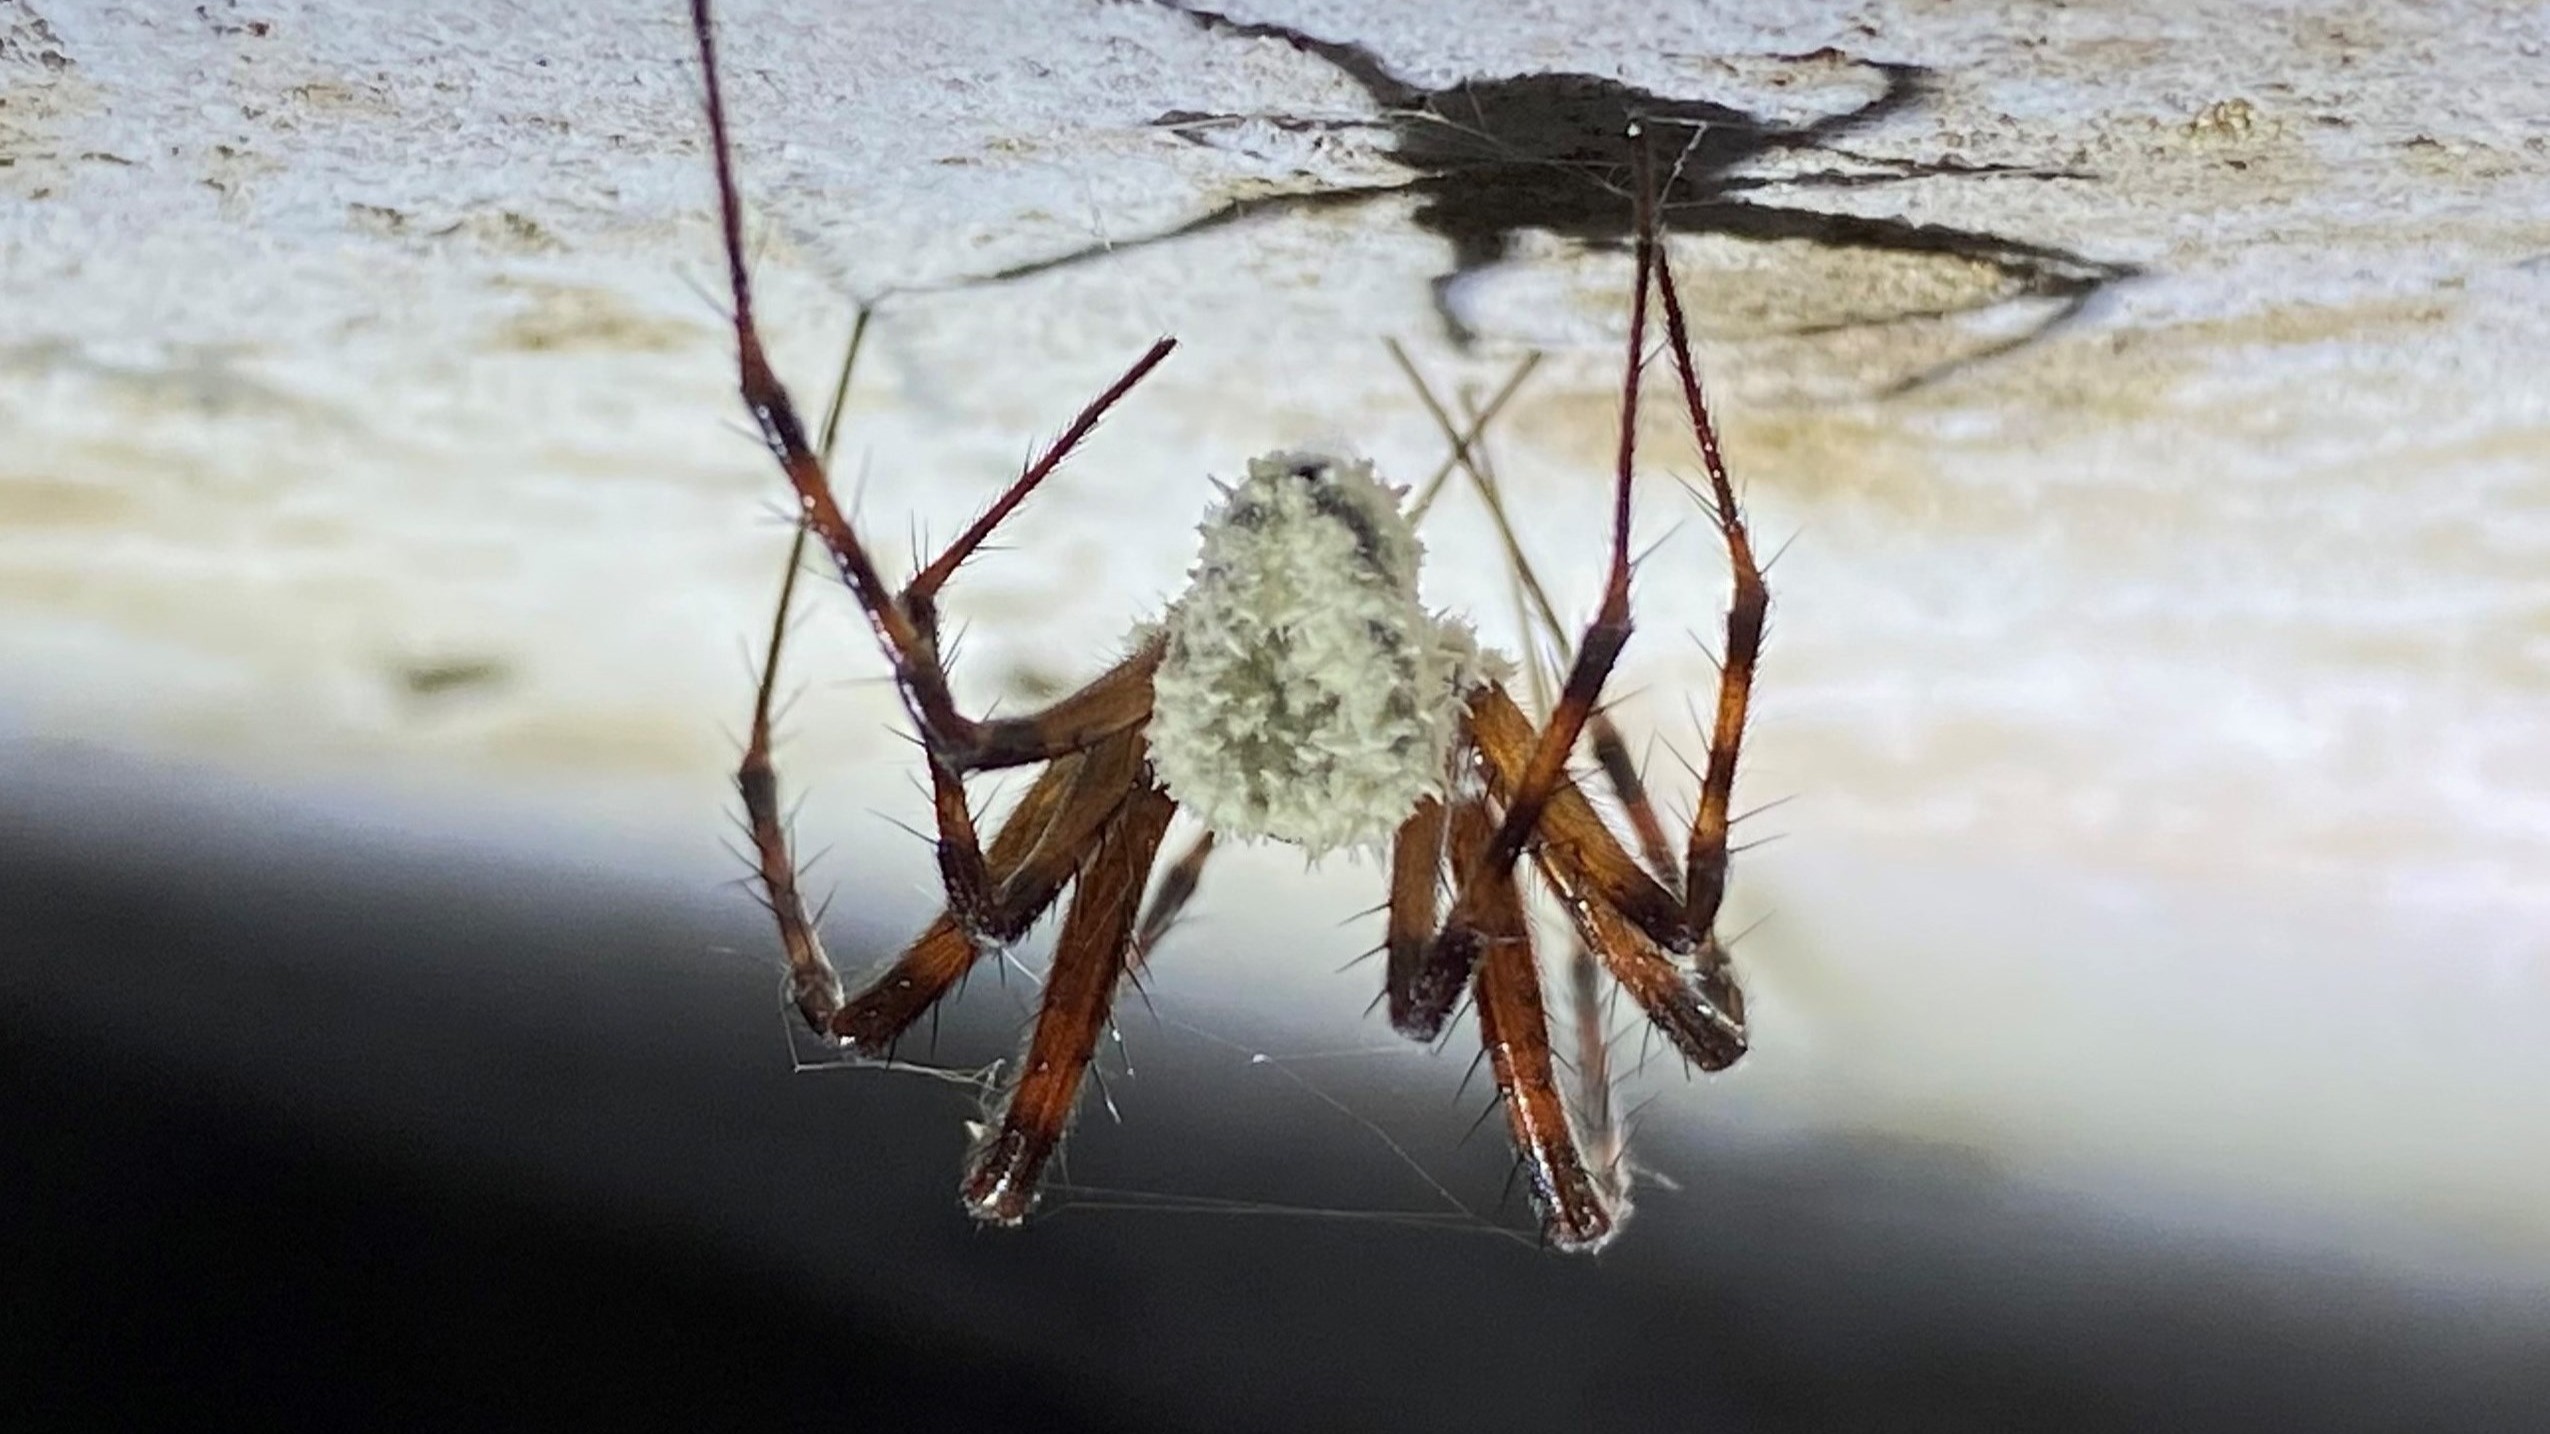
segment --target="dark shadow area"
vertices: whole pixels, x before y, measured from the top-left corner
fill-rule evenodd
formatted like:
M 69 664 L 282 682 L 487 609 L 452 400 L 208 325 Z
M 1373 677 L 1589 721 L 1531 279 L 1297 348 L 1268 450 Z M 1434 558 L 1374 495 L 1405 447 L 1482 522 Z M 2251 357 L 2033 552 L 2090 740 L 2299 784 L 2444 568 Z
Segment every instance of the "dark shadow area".
M 1949 177 L 2034 181 L 2091 179 L 2071 170 L 1862 155 L 1838 147 L 1842 138 L 1923 102 L 1930 74 L 1918 65 L 1862 59 L 1830 50 L 1789 59 L 1865 72 L 1878 83 L 1877 94 L 1855 107 L 1792 125 L 1708 99 L 1658 94 L 1598 75 L 1558 72 L 1466 79 L 1434 91 L 1405 80 L 1365 46 L 1270 23 L 1245 23 L 1201 8 L 1157 0 L 1207 32 L 1238 40 L 1273 39 L 1331 67 L 1363 91 L 1378 111 L 1371 121 L 1174 109 L 1153 123 L 1199 144 L 1254 123 L 1289 130 L 1380 130 L 1388 138 L 1378 154 L 1407 174 L 1402 181 L 1240 198 L 1160 233 L 1109 242 L 998 271 L 979 282 L 1013 281 L 1248 220 L 1350 207 L 1397 195 L 1415 201 L 1410 222 L 1448 243 L 1452 266 L 1432 280 L 1435 309 L 1448 337 L 1467 348 L 1476 337 L 1452 303 L 1457 284 L 1506 260 L 1526 229 L 1598 249 L 1625 247 L 1633 233 L 1633 191 L 1626 134 L 1633 121 L 1644 127 L 1666 172 L 1660 197 L 1663 222 L 1676 233 L 1762 242 L 1793 239 L 1828 248 L 1960 259 L 1992 271 L 1998 282 L 1974 302 L 1954 309 L 1872 313 L 1859 322 L 1872 325 L 1948 317 L 2032 301 L 2041 312 L 2022 331 L 1901 382 L 1905 389 L 2033 341 L 2073 318 L 2105 287 L 2136 274 L 2135 268 L 2015 237 L 1881 215 L 1854 215 L 1742 197 L 1766 189 L 1852 189 L 1910 179 Z M 1765 175 L 1746 172 L 1758 160 L 1793 154 L 1821 156 L 1831 168 Z
M 15 1192 L 0 1253 L 8 1266 L 8 1345 L 0 1365 L 16 1429 L 31 1419 L 60 1427 L 502 1427 L 520 1423 L 705 1428 L 780 1426 L 833 1410 L 848 1427 L 1104 1429 L 1089 1398 L 1013 1366 L 961 1330 L 910 1326 L 881 1303 L 759 1272 L 677 1233 L 509 1189 L 501 1179 L 314 1135 L 249 1098 L 208 1093 L 136 1065 L 102 1062 L 75 1034 L 11 1024 L 0 1038 L 0 1142 L 33 1178 Z
M 2550 1318 L 2537 1301 L 2465 1298 L 2217 1242 L 2171 1241 L 2015 1182 L 1959 1153 L 1867 1140 L 1736 1146 L 1704 1133 L 1648 1152 L 1687 1188 L 1645 1192 L 1637 1221 L 1600 1260 L 1564 1259 L 1491 1234 L 1361 1220 L 1061 1209 L 1018 1233 L 974 1230 L 953 1200 L 967 1091 L 878 1071 L 789 1072 L 774 964 L 754 957 L 767 925 L 746 903 L 673 899 L 564 862 L 539 870 L 455 843 L 349 826 L 253 793 L 193 804 L 177 774 L 24 751 L 0 761 L 0 1140 L 8 1152 L 4 1387 L 43 1424 L 269 1422 L 290 1414 L 443 1428 L 523 1417 L 654 1426 L 823 1421 L 854 1427 L 1288 1430 L 1330 1427 L 1837 1429 L 2502 1429 L 2550 1408 Z M 1232 1191 L 1307 1207 L 1385 1198 L 1373 1145 L 1268 1104 L 1247 1063 L 1152 1032 L 1123 1126 L 1085 1117 L 1073 1177 L 1156 1190 Z M 1393 1129 L 1441 1129 L 1420 1156 L 1490 1208 L 1500 1161 L 1442 1095 L 1341 1081 L 1330 1090 Z M 1012 1005 L 975 992 L 947 1036 L 1006 1044 Z

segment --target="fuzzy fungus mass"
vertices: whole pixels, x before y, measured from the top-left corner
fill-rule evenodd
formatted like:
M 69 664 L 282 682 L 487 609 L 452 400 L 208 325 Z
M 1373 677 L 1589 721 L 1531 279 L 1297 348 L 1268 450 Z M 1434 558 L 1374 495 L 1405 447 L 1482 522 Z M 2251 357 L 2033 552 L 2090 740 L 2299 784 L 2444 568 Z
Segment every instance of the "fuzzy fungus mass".
M 1416 592 L 1423 547 L 1399 504 L 1404 491 L 1381 484 L 1368 462 L 1309 452 L 1278 452 L 1254 460 L 1201 525 L 1201 551 L 1187 590 L 1160 620 L 1166 647 L 1156 677 L 1150 743 L 1154 768 L 1171 795 L 1224 837 L 1275 839 L 1301 846 L 1311 856 L 1385 842 L 1422 797 L 1442 793 L 1463 697 L 1479 680 L 1483 659 L 1468 625 L 1427 612 Z

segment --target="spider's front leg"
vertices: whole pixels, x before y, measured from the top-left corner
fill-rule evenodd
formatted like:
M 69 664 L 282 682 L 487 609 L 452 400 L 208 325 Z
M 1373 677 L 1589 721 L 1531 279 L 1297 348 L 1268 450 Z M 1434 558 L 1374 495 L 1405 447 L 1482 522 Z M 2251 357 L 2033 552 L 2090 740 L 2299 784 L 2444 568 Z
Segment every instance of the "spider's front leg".
M 1683 883 L 1687 927 L 1701 937 L 1695 956 L 1698 974 L 1720 1009 L 1731 1016 L 1742 1053 L 1743 1001 L 1729 959 L 1714 930 L 1726 890 L 1733 786 L 1768 614 L 1769 594 L 1763 572 L 1754 555 L 1746 522 L 1727 470 L 1691 352 L 1688 329 L 1669 261 L 1660 265 L 1656 277 L 1668 338 L 1687 414 L 1709 483 L 1707 506 L 1729 553 L 1733 591 L 1726 619 L 1715 716 L 1698 806 L 1687 846 Z
M 1629 598 L 1630 501 L 1649 282 L 1656 251 L 1652 190 L 1642 161 L 1634 289 L 1613 500 L 1610 570 L 1599 612 L 1583 636 L 1548 725 L 1532 740 L 1521 774 L 1501 792 L 1502 816 L 1492 816 L 1487 795 L 1455 793 L 1446 856 L 1455 878 L 1453 907 L 1430 944 L 1405 957 L 1393 943 L 1393 1023 L 1411 1034 L 1432 1034 L 1464 986 L 1476 994 L 1481 1035 L 1546 1236 L 1561 1248 L 1590 1251 L 1610 1239 L 1627 1207 L 1585 1168 L 1556 1078 L 1548 1021 L 1515 868 L 1565 795 L 1581 804 L 1565 768 L 1631 629 Z M 1408 870 L 1424 832 L 1403 829 L 1394 876 L 1394 936 L 1401 921 L 1396 898 L 1416 885 Z M 1503 690 L 1488 682 L 1474 694 L 1462 739 L 1472 753 L 1479 753 L 1478 702 Z
M 1580 955 L 1600 961 L 1692 1062 L 1712 1071 L 1731 1063 L 1744 1052 L 1741 995 L 1706 934 L 1714 906 L 1697 921 L 1681 895 L 1684 860 L 1667 834 L 1620 732 L 1598 706 L 1587 717 L 1583 734 L 1635 837 L 1634 857 L 1569 779 L 1561 776 L 1541 817 L 1533 858 L 1578 929 Z M 1412 850 L 1410 826 L 1394 851 L 1389 991 L 1392 1024 L 1414 1038 L 1433 1039 L 1467 979 L 1464 952 L 1435 950 L 1434 878 L 1441 864 L 1440 840 Z M 1561 661 L 1573 663 L 1574 644 L 1533 571 L 1474 435 L 1465 436 L 1402 349 L 1390 350 L 1454 451 L 1445 468 L 1466 471 L 1503 541 L 1520 599 L 1538 615 Z M 1495 798 L 1512 801 L 1536 747 L 1536 729 L 1501 686 L 1489 684 L 1470 695 L 1465 742 Z M 1740 598 L 1750 561 L 1748 548 L 1738 562 Z M 1599 1051 L 1580 1052 L 1580 1064 L 1600 1065 Z M 1666 255 L 1659 244 L 1657 266 L 1670 277 Z M 1738 615 L 1738 633 L 1760 631 Z M 1704 430 L 1703 446 L 1714 454 L 1713 435 Z
M 793 540 L 763 662 L 746 749 L 736 775 L 765 904 L 774 918 L 789 967 L 791 999 L 810 1028 L 856 1054 L 882 1058 L 910 1025 L 962 980 L 988 946 L 1017 940 L 1048 910 L 1100 828 L 1123 799 L 1143 758 L 1139 734 L 1126 730 L 1050 760 L 1007 817 L 982 860 L 982 893 L 969 907 L 955 901 L 881 974 L 847 1002 L 839 975 L 826 954 L 798 883 L 798 870 L 785 826 L 772 754 L 774 707 L 781 659 L 808 533 L 801 523 Z M 1128 694 L 1147 699 L 1148 655 L 1139 652 L 1084 690 L 1047 711 L 1064 713 L 1057 726 L 1074 728 L 1074 710 L 1123 702 Z M 828 463 L 871 316 L 861 310 L 827 410 L 817 456 Z
M 1500 878 L 1509 884 L 1512 869 L 1562 792 L 1573 792 L 1565 766 L 1600 698 L 1601 690 L 1631 632 L 1629 532 L 1637 418 L 1651 276 L 1657 252 L 1653 188 L 1642 145 L 1637 151 L 1640 173 L 1635 270 L 1612 508 L 1611 560 L 1600 608 L 1585 632 L 1548 725 L 1535 736 L 1522 772 L 1503 795 L 1505 812 L 1492 837 L 1472 853 L 1455 855 L 1455 902 L 1423 963 L 1429 970 L 1419 979 L 1412 1035 L 1438 1027 L 1451 995 L 1467 984 L 1485 950 Z M 1492 683 L 1481 686 L 1480 694 L 1502 691 Z
M 1669 257 L 1658 240 L 1652 201 L 1642 204 L 1638 233 L 1639 275 L 1624 400 L 1611 583 L 1549 724 L 1537 733 L 1501 687 L 1485 686 L 1471 698 L 1470 727 L 1493 794 L 1510 805 L 1494 856 L 1500 860 L 1530 837 L 1535 857 L 1589 947 L 1685 1055 L 1704 1069 L 1721 1069 L 1747 1048 L 1742 994 L 1715 928 L 1725 893 L 1732 790 L 1767 616 L 1768 593 L 1704 398 Z M 1626 500 L 1647 295 L 1651 280 L 1660 301 L 1685 408 L 1709 480 L 1706 506 L 1728 549 L 1733 583 L 1709 755 L 1697 811 L 1680 863 L 1668 857 L 1633 764 L 1594 711 L 1610 658 L 1626 635 Z M 1410 1032 L 1432 1034 L 1479 955 L 1470 933 L 1477 914 L 1457 907 L 1412 983 Z M 1654 870 L 1643 868 L 1563 773 L 1563 760 L 1581 732 L 1588 731 Z M 1641 194 L 1652 194 L 1641 154 Z
M 1662 872 L 1669 889 L 1648 876 L 1582 797 L 1563 780 L 1553 789 L 1542 816 L 1536 858 L 1589 948 L 1678 1050 L 1703 1070 L 1724 1069 L 1745 1054 L 1749 1041 L 1742 990 L 1716 928 L 1726 888 L 1733 785 L 1767 618 L 1769 595 L 1702 391 L 1671 263 L 1659 247 L 1654 278 L 1685 407 L 1709 483 L 1706 505 L 1729 553 L 1733 593 L 1726 619 L 1714 721 L 1699 801 L 1680 869 Z M 1493 791 L 1509 801 L 1533 779 L 1524 753 L 1533 752 L 1530 723 L 1501 690 L 1490 688 L 1472 702 L 1472 724 Z M 1642 806 L 1633 768 L 1623 780 L 1616 755 L 1605 763 L 1634 816 Z
M 1577 1247 L 1600 1243 L 1626 1208 L 1586 1175 L 1554 1086 L 1546 1082 L 1549 1040 L 1514 883 L 1515 864 L 1528 849 L 1551 881 L 1587 946 L 1680 1050 L 1705 1069 L 1723 1068 L 1743 1055 L 1747 1042 L 1741 993 L 1714 929 L 1725 889 L 1732 786 L 1769 599 L 1701 392 L 1679 297 L 1657 233 L 1651 176 L 1641 149 L 1635 283 L 1624 381 L 1609 574 L 1600 610 L 1586 630 L 1555 708 L 1537 733 L 1499 685 L 1483 684 L 1471 697 L 1465 735 L 1502 817 L 1484 840 L 1456 807 L 1449 859 L 1457 881 L 1453 907 L 1431 944 L 1404 954 L 1393 944 L 1393 1012 L 1403 1028 L 1431 1032 L 1464 984 L 1474 989 L 1513 1135 L 1552 1240 Z M 1709 762 L 1681 872 L 1644 870 L 1568 778 L 1565 765 L 1597 709 L 1604 684 L 1629 635 L 1629 500 L 1650 284 L 1660 296 L 1678 377 L 1711 486 L 1707 503 L 1729 550 L 1735 583 Z M 1624 753 L 1605 755 L 1636 817 L 1644 802 Z M 1654 858 L 1662 844 L 1639 822 L 1641 842 Z M 1394 898 L 1414 881 L 1394 871 Z

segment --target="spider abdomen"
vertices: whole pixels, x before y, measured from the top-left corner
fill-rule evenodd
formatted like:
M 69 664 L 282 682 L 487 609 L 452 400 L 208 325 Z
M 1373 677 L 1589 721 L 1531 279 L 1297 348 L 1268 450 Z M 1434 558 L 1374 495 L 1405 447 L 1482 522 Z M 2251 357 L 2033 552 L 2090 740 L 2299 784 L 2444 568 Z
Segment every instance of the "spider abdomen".
M 1399 492 L 1377 481 L 1368 463 L 1320 454 L 1283 452 L 1252 460 L 1247 475 L 1206 518 L 1189 588 L 1162 619 L 1166 648 L 1156 676 L 1150 739 L 1154 768 L 1172 795 L 1224 836 L 1285 840 L 1316 854 L 1385 841 L 1421 797 L 1441 790 L 1462 696 L 1476 679 L 1477 649 L 1468 627 L 1430 615 L 1417 597 L 1421 545 L 1399 505 Z

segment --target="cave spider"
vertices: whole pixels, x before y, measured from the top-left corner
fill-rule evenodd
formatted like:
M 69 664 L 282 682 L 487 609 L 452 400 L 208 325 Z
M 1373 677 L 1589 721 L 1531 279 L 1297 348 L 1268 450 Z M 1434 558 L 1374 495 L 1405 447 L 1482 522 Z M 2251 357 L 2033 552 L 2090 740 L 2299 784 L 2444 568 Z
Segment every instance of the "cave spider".
M 1305 452 L 1257 458 L 1207 517 L 1190 586 L 1156 622 L 1137 627 L 1127 656 L 1079 690 L 1023 717 L 970 718 L 955 706 L 939 646 L 937 595 L 949 578 L 1174 345 L 1161 339 L 1079 416 L 980 517 L 895 592 L 836 501 L 822 456 L 765 357 L 752 310 L 741 214 L 708 0 L 691 0 L 703 70 L 743 400 L 798 498 L 800 532 L 822 544 L 877 634 L 929 767 L 945 908 L 885 971 L 854 994 L 844 990 L 800 894 L 770 758 L 772 692 L 790 593 L 784 588 L 738 780 L 760 880 L 790 967 L 792 1001 L 808 1026 L 853 1056 L 881 1057 L 986 954 L 1019 939 L 1072 888 L 1029 1041 L 996 1114 L 968 1156 L 960 1196 L 980 1220 L 1015 1225 L 1032 1210 L 1041 1173 L 1060 1144 L 1119 984 L 1191 894 L 1214 835 L 1291 841 L 1309 852 L 1388 847 L 1385 989 L 1391 1025 L 1411 1038 L 1433 1040 L 1467 991 L 1546 1239 L 1563 1250 L 1598 1249 L 1627 1217 L 1622 1172 L 1587 1164 L 1562 1093 L 1517 866 L 1528 855 L 1586 948 L 1685 1058 L 1706 1070 L 1724 1069 L 1747 1049 L 1741 989 L 1714 929 L 1726 883 L 1730 794 L 1769 599 L 1691 360 L 1685 315 L 1657 234 L 1655 182 L 1635 132 L 1635 263 L 1606 587 L 1546 723 L 1535 726 L 1463 623 L 1427 612 L 1416 596 L 1420 546 L 1399 497 L 1361 462 Z M 1652 290 L 1709 484 L 1703 501 L 1729 551 L 1734 577 L 1711 744 L 1694 821 L 1678 860 L 1596 706 L 1631 629 L 1629 528 L 1637 410 Z M 1603 767 L 1633 817 L 1635 856 L 1570 777 L 1567 763 L 1592 722 Z M 1040 768 L 987 844 L 979 835 L 964 783 L 974 772 Z M 1166 827 L 1182 805 L 1209 829 L 1143 904 Z

